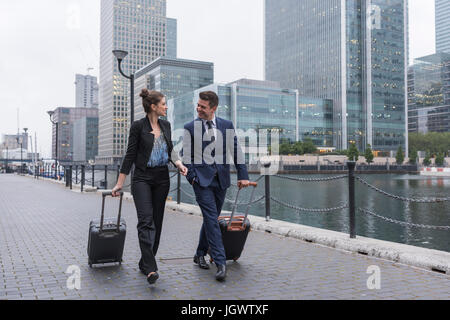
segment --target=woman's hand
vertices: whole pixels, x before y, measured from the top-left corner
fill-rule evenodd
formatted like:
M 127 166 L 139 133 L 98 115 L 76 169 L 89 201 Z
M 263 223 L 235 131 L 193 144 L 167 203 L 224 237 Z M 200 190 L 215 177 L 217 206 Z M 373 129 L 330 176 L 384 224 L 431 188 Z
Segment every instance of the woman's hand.
M 123 186 L 120 184 L 115 184 L 117 185 L 113 188 L 112 192 L 112 196 L 114 197 L 118 197 L 120 194 L 121 189 L 122 191 Z
M 177 161 L 176 164 L 177 167 L 180 172 L 183 176 L 187 176 L 188 171 L 187 167 L 185 167 L 181 161 Z

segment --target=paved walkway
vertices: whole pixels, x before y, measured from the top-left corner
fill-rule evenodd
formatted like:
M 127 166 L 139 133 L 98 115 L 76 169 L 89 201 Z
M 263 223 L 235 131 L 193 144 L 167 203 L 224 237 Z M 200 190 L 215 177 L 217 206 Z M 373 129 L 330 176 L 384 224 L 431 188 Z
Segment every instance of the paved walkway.
M 137 264 L 140 257 L 136 228 L 137 222 L 134 204 L 124 200 L 123 215 L 128 225 L 123 264 L 119 266 L 112 265 L 90 269 L 87 264 L 87 252 L 88 226 L 91 219 L 99 217 L 101 206 L 100 194 L 72 192 L 60 185 L 45 181 L 12 175 L 0 175 L 0 299 L 226 299 L 450 299 L 450 276 L 427 271 L 378 259 L 345 252 L 297 240 L 254 231 L 250 233 L 243 255 L 239 261 L 228 263 L 229 272 L 226 283 L 219 283 L 214 279 L 215 269 L 201 270 L 191 262 L 202 221 L 200 217 L 170 212 L 166 212 L 160 249 L 158 255 L 160 278 L 154 286 L 150 286 L 138 269 Z M 71 290 L 67 288 L 67 280 L 70 275 L 65 273 L 70 265 L 79 265 L 81 272 L 81 290 Z M 381 289 L 368 290 L 367 282 L 371 274 L 366 273 L 370 265 L 379 267 L 381 274 Z M 108 198 L 107 211 L 114 215 L 119 201 Z

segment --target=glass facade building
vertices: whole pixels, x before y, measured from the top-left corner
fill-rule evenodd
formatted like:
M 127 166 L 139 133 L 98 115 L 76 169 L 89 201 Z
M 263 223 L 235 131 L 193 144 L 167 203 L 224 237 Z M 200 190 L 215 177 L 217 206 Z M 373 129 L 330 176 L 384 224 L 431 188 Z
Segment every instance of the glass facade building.
M 94 160 L 97 155 L 98 151 L 98 117 L 94 118 L 90 117 L 86 117 L 75 121 L 73 128 L 73 161 L 88 162 L 86 161 Z
M 418 132 L 422 133 L 433 132 L 450 132 L 450 54 L 444 53 L 438 53 L 436 54 L 416 59 L 414 63 L 409 69 L 408 85 L 409 103 L 409 124 L 408 122 L 409 132 Z
M 177 20 L 172 18 L 167 18 L 167 27 L 166 48 L 166 56 L 169 57 L 176 58 L 177 56 Z
M 401 145 L 404 149 L 407 144 L 406 126 L 407 108 L 406 90 L 408 25 L 407 20 L 407 0 L 301 0 L 265 0 L 265 76 L 267 80 L 279 81 L 282 87 L 297 88 L 300 96 L 333 101 L 333 145 L 339 149 L 347 149 L 350 143 L 355 142 L 361 151 L 367 144 L 371 144 L 374 150 L 385 151 L 395 150 Z
M 168 100 L 168 119 L 171 123 L 174 131 L 178 133 L 174 135 L 176 143 L 181 136 L 185 124 L 197 118 L 196 108 L 199 97 L 199 93 L 203 91 L 213 91 L 217 93 L 219 97 L 219 106 L 215 116 L 232 121 L 236 129 L 244 134 L 249 132 L 249 130 L 255 130 L 257 139 L 259 139 L 259 130 L 275 131 L 279 133 L 280 139 L 288 140 L 293 142 L 298 140 L 298 119 L 297 115 L 298 111 L 298 94 L 297 90 L 282 89 L 276 82 L 243 79 L 227 84 L 213 84 L 172 99 Z M 267 142 L 270 143 L 270 135 Z
M 435 13 L 436 35 L 436 50 L 438 53 L 441 52 L 450 53 L 450 0 L 435 0 Z
M 136 106 L 141 105 L 142 100 L 139 96 L 142 89 L 145 88 L 162 92 L 166 97 L 167 100 L 192 91 L 197 89 L 214 83 L 214 64 L 209 62 L 196 61 L 166 57 L 160 57 L 148 65 L 141 69 L 137 75 L 135 83 L 135 96 Z M 145 116 L 144 111 L 142 107 L 136 107 L 136 120 Z
M 159 57 L 164 56 L 168 53 L 167 46 L 169 42 L 173 48 L 175 34 L 168 36 L 169 30 L 173 33 L 173 21 L 169 22 L 166 16 L 166 0 L 130 0 L 126 1 L 114 0 L 101 0 L 100 67 L 99 98 L 99 156 L 95 159 L 100 162 L 109 163 L 121 160 L 126 148 L 129 125 L 129 80 L 123 77 L 119 72 L 116 59 L 111 52 L 116 49 L 126 50 L 130 54 L 122 61 L 122 68 L 125 74 L 134 73 Z
M 333 148 L 333 100 L 299 97 L 299 104 L 298 112 L 299 118 L 299 139 L 303 141 L 308 138 L 312 140 L 314 144 L 318 147 Z
M 60 161 L 73 161 L 73 155 L 74 151 L 73 147 L 74 143 L 74 134 L 73 132 L 75 123 L 79 120 L 85 118 L 98 118 L 99 114 L 98 108 L 70 108 L 60 107 L 55 110 L 54 120 L 58 123 L 58 152 L 57 159 Z M 52 158 L 55 158 L 56 154 L 56 125 L 53 125 L 52 136 Z M 98 138 L 98 133 L 96 137 Z

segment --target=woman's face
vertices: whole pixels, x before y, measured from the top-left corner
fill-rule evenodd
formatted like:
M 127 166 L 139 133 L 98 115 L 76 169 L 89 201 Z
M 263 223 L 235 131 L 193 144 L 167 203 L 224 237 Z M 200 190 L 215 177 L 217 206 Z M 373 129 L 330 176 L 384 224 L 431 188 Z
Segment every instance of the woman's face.
M 156 108 L 153 104 L 152 106 L 152 110 L 153 109 L 155 113 L 156 111 L 157 116 L 167 116 L 167 110 L 168 108 L 166 103 L 166 99 L 167 98 L 163 97 L 158 105 L 156 105 Z

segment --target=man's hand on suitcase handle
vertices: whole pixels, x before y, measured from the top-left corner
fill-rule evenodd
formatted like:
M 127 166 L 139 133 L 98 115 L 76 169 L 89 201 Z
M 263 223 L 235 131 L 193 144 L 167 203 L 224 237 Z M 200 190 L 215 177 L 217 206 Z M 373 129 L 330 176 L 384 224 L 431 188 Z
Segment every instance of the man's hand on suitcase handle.
M 245 188 L 249 186 L 250 186 L 250 184 L 249 180 L 239 180 L 237 186 L 238 184 L 238 188 L 241 189 Z

